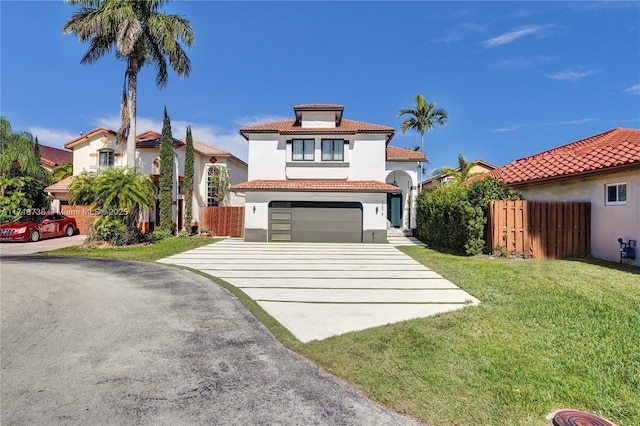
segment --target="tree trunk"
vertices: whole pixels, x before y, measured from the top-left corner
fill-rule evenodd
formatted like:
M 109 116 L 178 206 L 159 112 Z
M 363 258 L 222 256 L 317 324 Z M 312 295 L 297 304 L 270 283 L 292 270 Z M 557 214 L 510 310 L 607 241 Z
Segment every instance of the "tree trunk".
M 136 154 L 136 115 L 137 93 L 137 83 L 138 63 L 137 59 L 133 58 L 129 62 L 128 76 L 129 102 L 129 112 L 130 124 L 129 133 L 127 139 L 127 168 L 135 172 L 137 167 Z
M 422 192 L 422 180 L 423 164 L 419 162 L 419 171 L 418 175 L 419 183 L 419 190 L 418 194 L 419 196 Z M 421 152 L 424 157 L 424 134 L 422 131 L 421 136 Z

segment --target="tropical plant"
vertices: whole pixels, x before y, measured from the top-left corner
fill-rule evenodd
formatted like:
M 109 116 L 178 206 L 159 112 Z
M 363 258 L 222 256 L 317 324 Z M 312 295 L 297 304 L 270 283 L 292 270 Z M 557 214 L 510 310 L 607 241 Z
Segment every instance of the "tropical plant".
M 69 186 L 68 191 L 69 202 L 72 206 L 81 205 L 87 206 L 91 208 L 95 207 L 97 202 L 97 196 L 95 184 L 95 181 L 97 177 L 96 173 L 90 172 L 83 170 L 78 176 L 73 179 Z
M 194 177 L 194 148 L 191 127 L 188 125 L 186 136 L 184 175 L 183 186 L 185 209 L 184 215 L 185 217 L 185 225 L 188 232 L 191 232 L 191 225 L 193 218 L 193 193 L 194 185 L 193 181 Z
M 173 215 L 173 174 L 174 170 L 173 157 L 173 140 L 170 121 L 165 106 L 164 113 L 163 124 L 160 148 L 160 160 L 159 197 L 160 223 L 161 229 L 168 230 L 173 234 L 174 230 Z
M 462 183 L 476 174 L 471 174 L 471 169 L 477 164 L 475 161 L 469 162 L 462 154 L 458 154 L 458 165 L 456 168 L 448 167 L 444 167 L 434 170 L 433 176 L 445 175 L 453 178 L 453 181 L 457 183 Z
M 62 163 L 62 164 L 55 165 L 51 174 L 51 178 L 53 182 L 59 182 L 64 179 L 68 177 L 73 175 L 73 163 Z
M 30 132 L 13 132 L 10 122 L 5 117 L 0 117 L 0 177 L 0 221 L 7 221 L 20 215 L 24 209 L 45 209 L 49 207 L 49 199 L 43 190 L 48 182 L 48 176 L 41 163 L 37 141 Z
M 190 61 L 181 44 L 191 48 L 195 39 L 191 23 L 185 18 L 179 15 L 170 15 L 159 12 L 159 8 L 169 0 L 66 0 L 70 4 L 80 7 L 66 23 L 63 28 L 63 32 L 77 35 L 81 42 L 89 42 L 89 47 L 81 60 L 81 64 L 91 64 L 114 49 L 117 57 L 127 63 L 121 103 L 121 117 L 122 123 L 118 133 L 119 140 L 127 139 L 127 165 L 132 171 L 136 169 L 135 150 L 137 89 L 137 76 L 142 66 L 150 64 L 156 67 L 156 85 L 160 88 L 166 86 L 168 78 L 168 64 L 181 77 L 187 77 L 190 73 Z
M 399 111 L 397 117 L 408 116 L 401 124 L 400 128 L 403 134 L 410 128 L 420 133 L 421 137 L 421 151 L 424 156 L 424 133 L 430 131 L 436 124 L 444 126 L 448 120 L 448 112 L 442 108 L 437 108 L 435 103 L 427 103 L 422 95 L 420 94 L 415 96 L 416 105 L 412 108 L 404 108 Z M 420 193 L 422 190 L 422 179 L 420 176 Z
M 97 175 L 85 171 L 73 180 L 69 188 L 69 201 L 74 206 L 78 204 L 86 205 L 97 210 L 101 213 L 101 220 L 92 222 L 95 237 L 117 245 L 141 242 L 145 239 L 137 225 L 140 210 L 155 205 L 155 186 L 149 176 L 134 172 L 126 168 L 108 168 L 100 171 Z

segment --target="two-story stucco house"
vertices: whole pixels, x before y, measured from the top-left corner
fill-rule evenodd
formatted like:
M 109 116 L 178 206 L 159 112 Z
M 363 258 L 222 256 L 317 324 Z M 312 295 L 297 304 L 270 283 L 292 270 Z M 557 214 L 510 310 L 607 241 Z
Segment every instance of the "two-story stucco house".
M 393 128 L 343 118 L 344 106 L 331 104 L 308 104 L 294 106 L 294 118 L 286 120 L 243 127 L 238 131 L 249 143 L 249 163 L 248 182 L 234 185 L 230 189 L 245 198 L 245 241 L 295 241 L 383 243 L 387 241 L 387 229 L 394 228 L 407 230 L 415 227 L 415 203 L 418 163 L 425 159 L 421 153 L 406 149 L 388 146 L 395 133 Z
M 73 151 L 73 176 L 44 189 L 53 197 L 53 208 L 58 211 L 68 202 L 67 194 L 69 185 L 73 179 L 84 171 L 96 172 L 104 168 L 115 167 L 125 167 L 127 163 L 126 141 L 117 144 L 116 131 L 102 127 L 90 131 L 64 144 L 64 147 Z M 200 221 L 200 207 L 215 206 L 214 194 L 208 184 L 208 178 L 214 167 L 227 167 L 232 184 L 246 181 L 248 167 L 246 163 L 226 151 L 201 142 L 194 140 L 194 181 L 193 210 L 194 221 Z M 136 135 L 136 171 L 150 175 L 152 180 L 158 185 L 160 160 L 159 153 L 161 134 L 150 130 Z M 188 227 L 183 223 L 184 201 L 182 183 L 184 176 L 185 140 L 173 138 L 174 156 L 174 219 L 178 230 Z M 143 230 L 153 229 L 158 222 L 158 208 L 153 208 L 141 217 L 141 226 Z M 229 193 L 224 205 L 239 206 L 244 204 L 244 199 Z

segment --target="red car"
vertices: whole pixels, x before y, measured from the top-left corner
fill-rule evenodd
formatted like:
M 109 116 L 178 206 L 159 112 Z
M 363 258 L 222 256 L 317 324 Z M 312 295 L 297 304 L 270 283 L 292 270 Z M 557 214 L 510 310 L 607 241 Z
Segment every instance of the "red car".
M 47 213 L 45 214 L 35 214 L 25 215 L 18 218 L 11 222 L 0 225 L 0 241 L 12 240 L 13 241 L 37 241 L 43 238 L 47 238 L 61 236 L 73 236 L 77 228 L 75 219 L 56 213 Z

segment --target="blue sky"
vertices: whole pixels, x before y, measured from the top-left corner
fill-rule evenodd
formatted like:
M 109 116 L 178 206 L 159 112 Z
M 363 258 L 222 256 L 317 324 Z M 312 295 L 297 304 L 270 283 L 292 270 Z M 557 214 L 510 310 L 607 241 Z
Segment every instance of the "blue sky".
M 161 130 L 163 107 L 167 106 L 175 137 L 184 137 L 185 125 L 192 124 L 194 138 L 228 150 L 246 160 L 247 144 L 236 132 L 244 125 L 293 117 L 292 105 L 307 103 L 335 103 L 345 105 L 345 118 L 390 126 L 398 130 L 391 144 L 411 148 L 419 144 L 419 134 L 410 131 L 402 135 L 397 111 L 412 106 L 417 93 L 449 111 L 448 125 L 436 128 L 425 136 L 425 152 L 432 162 L 427 171 L 455 164 L 459 153 L 471 160 L 480 158 L 500 166 L 516 159 L 618 127 L 640 128 L 640 2 L 229 2 L 187 1 L 171 3 L 164 12 L 181 14 L 191 20 L 196 36 L 195 46 L 187 52 L 192 60 L 192 75 L 186 80 L 171 74 L 166 89 L 155 88 L 153 67 L 141 70 L 138 86 L 138 130 Z M 37 135 L 42 144 L 60 147 L 67 141 L 98 126 L 118 128 L 119 104 L 125 65 L 112 54 L 89 66 L 78 63 L 87 48 L 75 36 L 62 34 L 61 28 L 75 8 L 60 1 L 34 2 L 1 0 L 0 113 L 12 123 L 14 130 L 28 130 Z

